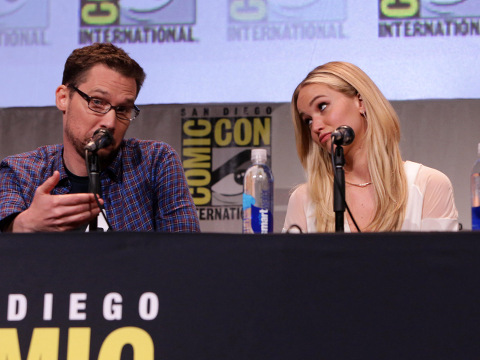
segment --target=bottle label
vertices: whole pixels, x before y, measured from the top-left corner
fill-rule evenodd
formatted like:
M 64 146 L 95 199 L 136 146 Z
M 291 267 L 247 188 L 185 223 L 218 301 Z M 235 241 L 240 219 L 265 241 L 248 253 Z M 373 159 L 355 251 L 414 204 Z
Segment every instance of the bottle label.
M 255 200 L 253 196 L 247 194 L 243 194 L 243 201 L 244 223 L 244 233 L 259 233 L 264 234 L 273 232 L 273 215 L 271 211 L 266 208 L 262 208 L 255 206 Z
M 257 206 L 252 206 L 251 212 L 252 212 L 251 226 L 254 233 L 258 233 L 265 234 L 273 231 L 273 224 L 272 213 L 268 209 L 256 207 Z
M 245 211 L 247 209 L 252 207 L 255 203 L 255 198 L 251 195 L 244 193 L 243 196 L 242 201 L 243 199 L 243 211 Z
M 472 207 L 472 230 L 480 230 L 480 206 L 478 207 Z

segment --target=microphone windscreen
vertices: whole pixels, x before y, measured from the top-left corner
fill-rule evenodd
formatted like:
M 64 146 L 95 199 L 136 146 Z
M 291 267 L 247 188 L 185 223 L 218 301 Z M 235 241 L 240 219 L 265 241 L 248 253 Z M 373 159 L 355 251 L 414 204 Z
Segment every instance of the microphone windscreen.
M 348 145 L 352 143 L 355 137 L 355 134 L 352 128 L 346 125 L 341 125 L 343 126 L 338 127 L 332 134 L 331 136 L 334 144 L 342 146 Z

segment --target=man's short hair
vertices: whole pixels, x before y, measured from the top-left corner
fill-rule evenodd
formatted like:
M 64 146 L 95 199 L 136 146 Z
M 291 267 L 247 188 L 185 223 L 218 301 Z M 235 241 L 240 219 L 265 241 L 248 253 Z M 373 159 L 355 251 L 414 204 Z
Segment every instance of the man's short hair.
M 97 64 L 103 64 L 127 77 L 135 79 L 137 87 L 137 96 L 144 82 L 146 75 L 142 67 L 134 60 L 122 49 L 110 43 L 94 43 L 94 44 L 80 48 L 74 50 L 67 59 L 65 65 L 63 75 L 62 84 L 66 86 L 70 84 L 76 86 L 83 82 L 87 71 Z

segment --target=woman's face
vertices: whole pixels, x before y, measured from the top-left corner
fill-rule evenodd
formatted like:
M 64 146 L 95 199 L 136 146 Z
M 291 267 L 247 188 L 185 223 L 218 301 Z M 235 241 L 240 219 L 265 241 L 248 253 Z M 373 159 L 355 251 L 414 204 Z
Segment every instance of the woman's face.
M 296 104 L 302 121 L 306 127 L 310 128 L 310 133 L 314 142 L 329 151 L 331 147 L 331 133 L 336 130 L 339 126 L 346 125 L 350 126 L 355 132 L 355 139 L 354 143 L 361 143 L 365 133 L 366 127 L 366 123 L 362 114 L 365 110 L 360 96 L 349 97 L 339 92 L 324 84 L 310 84 L 301 88 Z

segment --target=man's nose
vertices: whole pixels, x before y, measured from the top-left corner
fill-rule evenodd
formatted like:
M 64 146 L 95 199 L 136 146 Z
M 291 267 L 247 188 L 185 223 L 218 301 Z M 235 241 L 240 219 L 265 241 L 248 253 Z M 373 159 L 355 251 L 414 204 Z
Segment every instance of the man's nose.
M 110 129 L 115 128 L 116 122 L 118 121 L 115 110 L 112 107 L 107 113 L 103 115 L 100 124 L 100 126 L 103 127 Z

